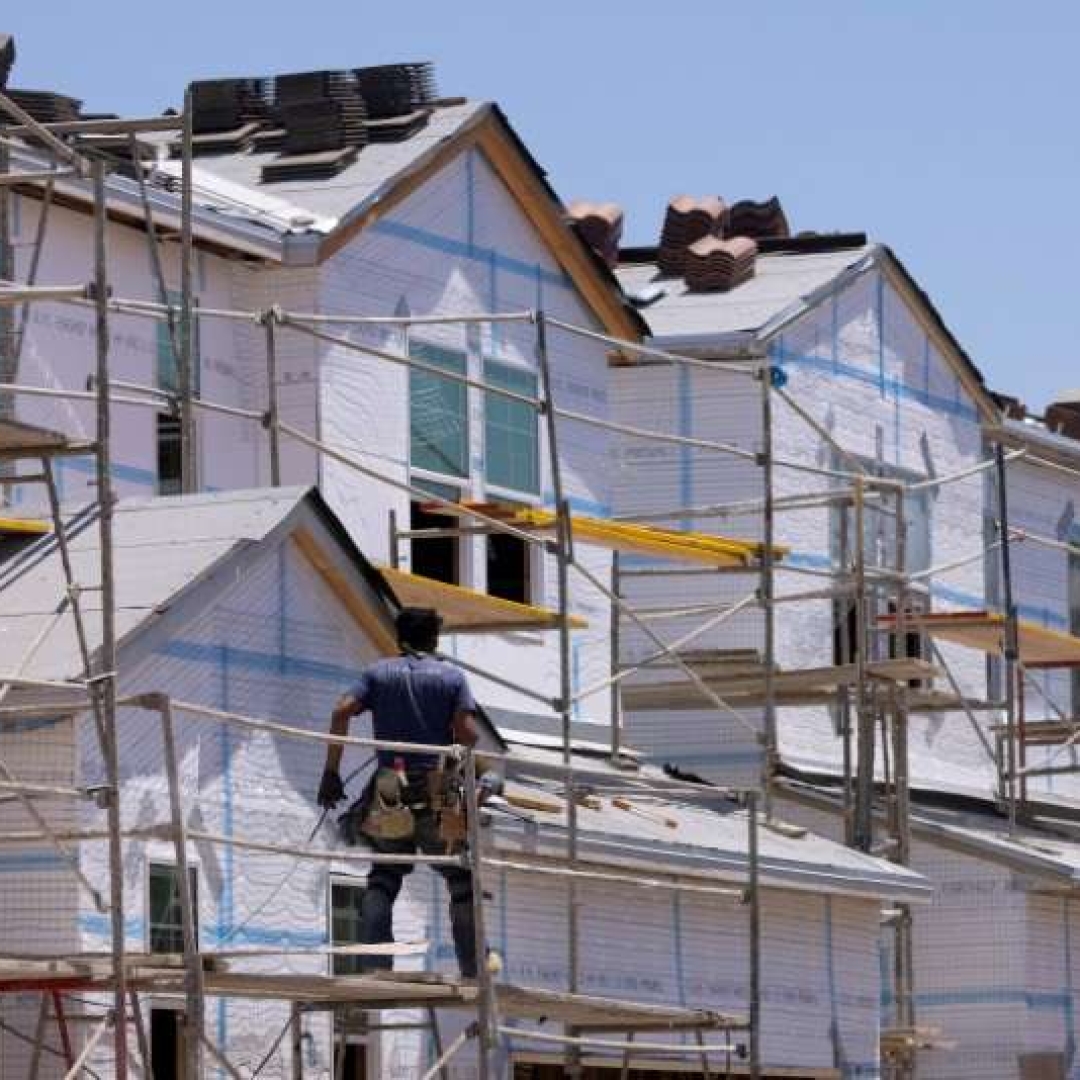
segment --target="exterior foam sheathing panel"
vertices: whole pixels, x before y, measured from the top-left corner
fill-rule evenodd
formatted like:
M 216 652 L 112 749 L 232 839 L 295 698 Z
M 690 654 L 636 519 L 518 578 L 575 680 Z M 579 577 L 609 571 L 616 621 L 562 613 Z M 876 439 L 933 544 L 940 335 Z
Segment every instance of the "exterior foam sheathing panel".
M 466 152 L 332 257 L 319 270 L 319 294 L 326 314 L 417 315 L 533 310 L 538 307 L 570 323 L 598 329 L 594 319 L 481 154 Z M 400 483 L 409 479 L 409 406 L 407 369 L 336 345 L 320 349 L 320 420 L 323 439 Z M 409 526 L 409 495 L 326 459 L 321 471 L 323 491 L 362 549 L 376 559 L 388 559 L 388 511 L 395 510 L 400 528 Z M 445 649 L 554 699 L 559 691 L 557 639 L 551 632 L 447 638 Z M 484 380 L 484 359 L 495 359 L 536 373 L 536 330 L 531 324 L 413 326 L 409 339 L 465 352 L 469 377 Z M 575 512 L 601 517 L 610 514 L 609 435 L 597 428 L 567 421 L 557 424 L 563 486 Z M 548 346 L 557 405 L 604 420 L 608 417 L 607 360 L 604 346 L 550 328 Z M 608 605 L 599 592 L 574 573 L 570 591 L 570 610 L 586 619 L 590 628 L 573 633 L 571 687 L 574 693 L 604 679 L 608 669 Z M 461 482 L 464 498 L 521 500 L 522 495 L 484 486 L 484 390 L 468 389 L 468 441 L 471 479 Z M 556 562 L 536 548 L 532 553 L 534 602 L 554 608 L 558 603 Z M 334 333 L 398 355 L 406 348 L 405 336 L 398 328 L 334 328 Z M 486 549 L 484 537 L 463 540 L 463 584 L 486 589 Z M 534 700 L 479 678 L 474 685 L 485 702 L 532 712 L 539 708 Z M 529 500 L 552 506 L 554 490 L 545 425 L 539 424 L 540 486 Z M 606 584 L 610 574 L 610 554 L 602 549 L 579 544 L 576 554 L 582 564 Z M 605 722 L 610 712 L 607 693 L 577 703 L 579 718 Z M 409 542 L 401 544 L 402 566 L 410 566 Z

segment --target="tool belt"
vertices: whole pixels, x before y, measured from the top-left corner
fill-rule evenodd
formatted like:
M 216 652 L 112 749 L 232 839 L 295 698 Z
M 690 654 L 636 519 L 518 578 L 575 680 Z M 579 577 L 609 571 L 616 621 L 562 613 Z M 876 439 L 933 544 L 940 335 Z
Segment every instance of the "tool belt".
M 439 840 L 451 844 L 463 841 L 467 835 L 467 821 L 458 770 L 442 767 L 409 777 L 403 784 L 401 775 L 393 769 L 381 767 L 375 773 L 358 805 L 348 812 L 344 830 L 348 843 L 356 842 L 356 832 L 374 840 L 411 840 L 416 836 L 417 814 L 430 811 L 436 816 Z

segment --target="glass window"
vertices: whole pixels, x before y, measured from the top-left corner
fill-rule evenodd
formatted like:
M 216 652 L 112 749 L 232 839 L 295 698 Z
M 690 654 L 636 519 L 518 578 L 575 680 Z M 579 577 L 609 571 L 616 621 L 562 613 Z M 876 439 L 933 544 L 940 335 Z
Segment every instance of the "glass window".
M 157 477 L 156 494 L 161 495 L 175 495 L 181 492 L 182 457 L 181 450 L 181 431 L 179 418 L 166 414 L 156 414 L 156 451 Z
M 363 885 L 331 880 L 330 909 L 330 936 L 332 946 L 343 946 L 363 943 L 361 913 L 361 907 L 364 890 Z M 358 974 L 361 970 L 361 957 L 347 956 L 333 956 L 332 968 L 334 975 Z
M 157 321 L 156 360 L 156 384 L 157 388 L 176 393 L 179 388 L 178 366 L 180 361 L 173 348 L 168 322 L 164 319 Z M 199 395 L 201 387 L 201 350 L 199 318 L 193 311 L 193 335 L 192 365 L 193 393 Z M 179 307 L 182 303 L 182 293 L 170 290 L 167 294 L 168 303 L 176 308 L 173 313 L 177 349 L 181 348 L 182 336 L 182 327 Z
M 148 922 L 149 938 L 148 945 L 150 953 L 181 953 L 184 949 L 180 891 L 180 880 L 178 868 L 172 865 L 151 863 L 149 867 L 149 915 Z M 197 871 L 192 866 L 189 870 L 191 892 L 195 914 L 196 929 L 198 924 Z
M 537 494 L 540 486 L 538 413 L 533 406 L 487 391 L 485 398 L 485 472 L 488 483 L 513 490 Z M 536 397 L 538 392 L 538 378 L 532 372 L 487 359 L 484 365 L 484 379 L 492 385 L 520 394 Z
M 409 369 L 411 467 L 451 476 L 466 477 L 468 470 L 468 410 L 466 385 L 423 370 Z M 467 358 L 463 352 L 421 342 L 413 342 L 410 346 L 410 355 L 430 365 L 461 375 L 467 374 Z

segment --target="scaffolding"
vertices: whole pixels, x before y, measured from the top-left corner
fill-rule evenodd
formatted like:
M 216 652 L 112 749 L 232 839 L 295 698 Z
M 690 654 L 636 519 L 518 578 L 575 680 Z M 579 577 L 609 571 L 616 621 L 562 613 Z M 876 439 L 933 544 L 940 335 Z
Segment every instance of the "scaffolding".
M 567 848 L 564 866 L 500 859 L 488 852 L 482 831 L 474 752 L 464 747 L 428 747 L 433 754 L 457 758 L 463 771 L 470 836 L 462 853 L 428 857 L 333 853 L 334 860 L 465 865 L 473 876 L 477 956 L 487 957 L 483 880 L 489 866 L 524 874 L 555 874 L 567 884 L 569 983 L 566 993 L 497 984 L 488 964 L 480 963 L 476 984 L 440 977 L 382 973 L 357 976 L 305 976 L 229 971 L 230 956 L 200 946 L 188 862 L 193 841 L 253 848 L 325 863 L 327 853 L 195 832 L 190 828 L 179 773 L 175 715 L 272 732 L 273 736 L 414 752 L 422 747 L 330 735 L 146 693 L 118 700 L 110 410 L 115 403 L 174 410 L 180 421 L 182 491 L 197 491 L 194 418 L 198 409 L 238 417 L 265 426 L 272 483 L 281 483 L 281 439 L 291 439 L 416 497 L 430 494 L 386 476 L 281 420 L 278 403 L 274 337 L 284 328 L 356 347 L 323 331 L 314 317 L 289 315 L 277 307 L 254 313 L 200 311 L 200 316 L 248 319 L 265 327 L 268 397 L 266 411 L 244 410 L 196 398 L 193 377 L 191 93 L 181 116 L 153 121 L 96 121 L 90 125 L 42 125 L 0 93 L 0 110 L 13 122 L 0 131 L 0 145 L 19 135 L 43 148 L 52 158 L 29 281 L 16 284 L 8 240 L 8 194 L 16 184 L 39 180 L 37 171 L 6 172 L 0 183 L 0 252 L 4 252 L 0 310 L 22 309 L 19 330 L 5 323 L 3 400 L 8 414 L 0 431 L 0 455 L 8 465 L 35 458 L 41 473 L 6 471 L 7 484 L 45 483 L 55 544 L 65 573 L 66 591 L 56 614 L 74 619 L 85 671 L 81 681 L 44 684 L 21 676 L 38 642 L 0 678 L 0 718 L 92 712 L 106 781 L 91 791 L 25 782 L 0 761 L 4 791 L 21 801 L 35 828 L 4 835 L 4 845 L 46 842 L 65 858 L 111 926 L 110 954 L 0 956 L 0 990 L 39 993 L 41 1005 L 35 1032 L 8 1031 L 32 1045 L 30 1074 L 36 1077 L 46 1056 L 59 1054 L 67 1077 L 82 1073 L 102 1040 L 111 1039 L 113 1070 L 119 1080 L 130 1075 L 129 1031 L 133 1028 L 143 1074 L 149 1071 L 149 1042 L 141 1004 L 146 994 L 183 994 L 185 1001 L 184 1071 L 193 1079 L 211 1065 L 234 1077 L 241 1074 L 207 1033 L 204 1022 L 206 996 L 291 1002 L 294 1074 L 300 1076 L 300 1011 L 331 1011 L 343 1032 L 345 1013 L 400 1008 L 427 1010 L 437 1036 L 434 1009 L 474 1010 L 477 1018 L 445 1049 L 424 1076 L 447 1075 L 448 1062 L 470 1041 L 476 1042 L 479 1076 L 489 1077 L 500 1041 L 509 1034 L 559 1048 L 570 1071 L 579 1070 L 585 1051 L 617 1056 L 625 1075 L 635 1060 L 691 1057 L 708 1077 L 718 1057 L 746 1056 L 750 1076 L 760 1075 L 760 922 L 757 791 L 741 792 L 747 823 L 747 874 L 744 888 L 702 885 L 655 873 L 590 871 L 578 861 L 577 810 L 584 774 L 574 761 L 572 732 L 570 573 L 575 566 L 597 587 L 604 587 L 574 559 L 573 521 L 562 485 L 553 384 L 547 352 L 547 321 L 542 313 L 476 316 L 477 323 L 520 322 L 534 326 L 541 393 L 527 401 L 545 421 L 555 504 L 553 541 L 475 510 L 468 517 L 484 528 L 516 535 L 554 557 L 558 567 L 559 692 L 554 702 L 562 723 L 563 764 L 559 774 L 567 815 Z M 615 882 L 631 888 L 685 890 L 738 898 L 749 916 L 749 1016 L 602 998 L 580 992 L 577 881 Z M 43 301 L 93 305 L 97 364 L 90 389 L 78 391 L 20 385 L 16 380 L 29 305 Z M 181 955 L 155 955 L 126 947 L 123 874 L 125 843 L 149 838 L 169 842 L 175 851 L 183 938 Z M 160 303 L 133 301 L 112 296 L 106 262 L 107 178 L 117 147 L 133 156 L 145 213 L 144 226 Z M 55 175 L 91 178 L 95 276 L 90 286 L 38 286 L 35 281 Z M 123 826 L 117 724 L 123 709 L 150 710 L 158 715 L 169 802 L 169 821 L 134 829 Z M 170 305 L 140 164 L 138 135 L 147 130 L 181 131 L 181 303 Z M 164 322 L 178 364 L 176 394 L 110 379 L 109 318 L 114 311 Z M 96 486 L 94 504 L 81 514 L 99 530 L 100 582 L 78 582 L 69 552 L 69 528 L 52 468 L 57 455 L 94 455 Z M 95 438 L 78 440 L 12 419 L 18 394 L 95 402 Z M 105 830 L 58 830 L 36 806 L 43 798 L 93 800 L 107 811 Z M 63 998 L 80 992 L 110 995 L 110 1001 L 78 1048 Z M 102 897 L 82 872 L 70 844 L 107 844 L 110 893 Z M 732 793 L 665 779 L 655 790 L 710 805 L 729 800 Z M 87 590 L 100 591 L 100 646 L 92 649 L 81 598 Z M 703 1032 L 748 1032 L 749 1047 L 708 1041 Z M 399 946 L 355 946 L 347 955 L 410 953 L 409 943 Z M 506 1020 L 559 1023 L 564 1034 L 507 1027 Z M 423 369 L 424 362 L 364 346 L 364 353 Z M 692 1034 L 694 1042 L 651 1042 L 637 1037 L 649 1033 Z M 469 384 L 519 401 L 522 395 L 468 379 Z M 54 1022 L 62 1047 L 58 1053 L 45 1036 Z M 651 786 L 638 781 L 633 789 L 647 795 Z
M 21 676 L 27 656 L 0 677 L 0 716 L 40 715 L 43 705 L 20 702 L 22 693 L 46 694 L 45 705 L 91 711 L 106 775 L 105 789 L 93 792 L 108 811 L 105 833 L 60 834 L 36 808 L 41 786 L 24 782 L 0 760 L 1 789 L 21 802 L 37 830 L 3 842 L 43 839 L 72 861 L 70 843 L 106 842 L 112 888 L 107 899 L 83 879 L 113 929 L 110 956 L 0 956 L 0 988 L 39 991 L 42 1011 L 31 1042 L 36 1077 L 49 1021 L 57 1023 L 67 1075 L 76 1076 L 102 1039 L 112 1038 L 116 1077 L 128 1077 L 128 1025 L 132 1023 L 145 1068 L 147 1039 L 139 1002 L 145 993 L 183 993 L 187 1003 L 186 1075 L 198 1078 L 207 1064 L 240 1075 L 202 1026 L 206 995 L 283 1001 L 338 1017 L 390 1008 L 475 1010 L 477 1020 L 440 1053 L 426 1076 L 437 1076 L 467 1043 L 476 1042 L 480 1078 L 491 1077 L 500 1040 L 510 1032 L 503 1019 L 558 1021 L 565 1032 L 527 1034 L 559 1049 L 570 1075 L 580 1075 L 586 1050 L 618 1058 L 625 1074 L 639 1056 L 697 1059 L 706 1077 L 735 1044 L 708 1044 L 703 1031 L 745 1032 L 748 1074 L 761 1076 L 761 921 L 758 856 L 758 824 L 775 822 L 779 709 L 827 704 L 836 708 L 842 752 L 841 802 L 846 843 L 908 866 L 912 852 L 907 720 L 913 712 L 962 711 L 999 772 L 1001 804 L 1013 828 L 1025 812 L 1028 778 L 1078 767 L 1026 764 L 1025 748 L 1037 741 L 1067 749 L 1080 741 L 1080 726 L 1064 715 L 1033 723 L 1025 715 L 1025 673 L 1033 664 L 1075 665 L 1075 639 L 1049 641 L 1021 625 L 1012 593 L 1006 466 L 1024 454 L 996 444 L 993 458 L 949 476 L 911 482 L 876 474 L 851 454 L 784 389 L 782 373 L 765 351 L 717 361 L 694 359 L 588 330 L 535 311 L 426 317 L 348 317 L 288 311 L 277 305 L 255 311 L 198 310 L 198 318 L 242 321 L 263 329 L 267 378 L 265 409 L 247 409 L 197 397 L 193 372 L 193 221 L 191 93 L 181 116 L 46 126 L 0 94 L 0 109 L 12 122 L 0 132 L 0 450 L 6 485 L 43 483 L 68 588 L 57 613 L 73 618 L 86 672 L 79 683 L 37 685 Z M 473 874 L 478 956 L 486 956 L 483 875 L 492 868 L 559 876 L 567 890 L 568 989 L 562 993 L 501 985 L 483 963 L 475 986 L 444 978 L 385 975 L 301 977 L 228 971 L 227 958 L 200 947 L 187 870 L 189 831 L 178 770 L 173 714 L 274 732 L 275 738 L 336 741 L 306 730 L 148 693 L 120 701 L 117 694 L 110 405 L 173 410 L 180 425 L 181 489 L 196 492 L 195 416 L 202 411 L 261 426 L 272 486 L 282 481 L 282 444 L 289 441 L 461 521 L 449 529 L 390 528 L 391 575 L 402 545 L 448 536 L 509 535 L 555 560 L 557 607 L 544 624 L 558 632 L 559 692 L 545 696 L 487 670 L 464 667 L 553 706 L 560 720 L 567 835 L 563 866 L 507 861 L 485 850 L 473 752 L 453 747 L 464 771 L 471 834 L 465 854 L 443 860 L 468 866 Z M 581 992 L 578 883 L 616 877 L 587 870 L 579 859 L 577 809 L 584 784 L 573 751 L 574 707 L 596 693 L 610 696 L 612 761 L 624 755 L 624 709 L 708 707 L 725 723 L 746 723 L 739 710 L 760 709 L 761 781 L 734 794 L 746 809 L 749 964 L 746 1017 L 598 998 Z M 544 428 L 553 510 L 461 503 L 397 478 L 281 418 L 277 352 L 283 334 L 294 334 L 476 389 L 533 410 Z M 553 333 L 593 341 L 621 357 L 714 372 L 757 383 L 762 441 L 757 449 L 627 425 L 567 408 L 558 402 L 549 353 Z M 627 521 L 586 519 L 572 512 L 562 473 L 560 425 L 586 425 L 611 434 L 734 458 L 761 470 L 761 499 L 671 509 Z M 533 335 L 539 389 L 532 395 L 435 366 L 420 357 L 347 337 L 348 329 L 365 326 L 410 330 L 426 324 L 516 326 Z M 938 490 L 982 471 L 996 475 L 998 532 L 995 541 L 960 562 L 911 573 L 906 558 L 906 497 L 931 485 Z M 125 947 L 122 873 L 124 842 L 150 836 L 173 843 L 179 872 L 184 944 L 182 957 L 133 953 Z M 92 307 L 96 333 L 94 384 L 86 391 L 30 386 L 16 381 L 30 306 L 39 301 Z M 159 716 L 171 818 L 148 833 L 122 827 L 116 733 L 118 709 L 149 708 Z M 112 296 L 106 266 L 107 174 L 119 149 L 134 159 L 157 302 Z M 37 274 L 56 177 L 86 177 L 92 186 L 94 276 L 90 285 L 38 285 Z M 139 134 L 165 129 L 181 133 L 181 300 L 171 304 L 140 161 Z M 896 1080 L 914 1075 L 916 1053 L 937 1038 L 916 1022 L 911 910 L 902 904 L 892 913 L 895 1024 L 883 1034 L 883 1063 Z M 91 585 L 75 580 L 53 462 L 57 456 L 94 453 L 97 490 L 90 518 L 100 533 L 100 581 Z M 113 312 L 163 324 L 178 364 L 175 392 L 110 379 L 109 322 Z M 777 593 L 776 572 L 786 553 L 776 542 L 778 515 L 816 507 L 838 507 L 841 521 L 835 563 L 829 570 L 784 567 L 818 580 L 802 592 Z M 776 615 L 784 606 L 822 599 L 841 601 L 838 662 L 822 668 L 785 670 L 777 664 Z M 933 617 L 920 604 L 931 576 L 985 557 L 1000 551 L 1004 612 Z M 735 603 L 639 612 L 624 596 L 631 577 L 722 573 L 754 582 Z M 611 675 L 583 690 L 573 690 L 571 584 L 574 575 L 609 605 Z M 10 172 L 12 138 L 32 139 L 49 160 L 28 280 L 15 282 L 8 199 L 16 184 L 41 183 L 42 171 Z M 1005 668 L 1005 702 L 976 701 L 964 693 L 937 645 L 938 637 L 1001 655 Z M 96 409 L 94 439 L 78 439 L 18 423 L 13 405 L 19 395 L 91 401 Z M 832 468 L 783 458 L 772 445 L 776 407 L 788 408 L 832 449 Z M 691 645 L 751 608 L 762 615 L 761 652 L 723 655 Z M 74 991 L 110 993 L 112 1004 L 76 1057 L 63 1007 L 63 994 Z M 688 529 L 688 521 L 759 516 L 760 538 L 739 542 Z M 867 513 L 893 522 L 892 566 L 878 565 L 867 549 Z M 88 587 L 101 592 L 101 646 L 91 650 L 80 597 Z M 733 792 L 668 780 L 655 793 L 719 803 Z M 774 475 L 785 468 L 827 485 L 823 490 L 777 497 Z M 612 578 L 603 581 L 576 554 L 589 543 L 612 551 Z M 619 872 L 620 883 L 640 888 L 704 888 L 637 872 Z M 654 650 L 631 665 L 623 662 L 622 642 L 631 626 Z M 673 641 L 653 628 L 659 620 L 684 616 L 705 620 Z M 991 746 L 976 713 L 993 708 L 1005 713 Z M 651 1043 L 636 1036 L 655 1031 L 691 1033 L 695 1043 Z M 642 569 L 623 565 L 628 553 L 646 553 L 664 564 Z M 666 669 L 675 675 L 664 682 L 636 683 L 635 674 Z M 11 463 L 36 459 L 39 473 L 17 473 Z M 338 738 L 343 744 L 393 748 L 373 740 Z M 245 841 L 202 834 L 204 842 L 240 845 Z M 295 858 L 320 859 L 319 852 L 281 849 Z M 86 792 L 56 789 L 53 797 L 85 798 Z M 507 608 L 503 630 L 524 616 Z M 366 864 L 393 856 L 351 855 Z

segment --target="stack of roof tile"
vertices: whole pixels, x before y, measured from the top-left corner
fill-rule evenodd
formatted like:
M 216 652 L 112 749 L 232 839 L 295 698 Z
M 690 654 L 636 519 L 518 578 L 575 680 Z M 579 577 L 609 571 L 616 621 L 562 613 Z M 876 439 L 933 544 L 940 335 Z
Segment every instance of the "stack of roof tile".
M 261 179 L 265 182 L 288 180 L 323 180 L 335 175 L 354 161 L 360 148 L 367 142 L 365 102 L 360 94 L 353 71 L 315 71 L 278 76 L 273 81 L 273 110 L 278 126 L 255 135 L 252 142 L 259 151 L 280 150 L 282 154 L 262 168 Z
M 367 114 L 364 101 L 350 71 L 317 71 L 279 76 L 274 79 L 274 96 L 277 115 L 285 129 L 284 152 L 302 154 L 360 146 L 365 142 L 364 126 Z
M 687 289 L 694 292 L 727 291 L 738 286 L 753 276 L 758 245 L 754 240 L 743 237 L 725 240 L 715 236 L 707 236 L 688 246 L 685 254 L 684 277 Z
M 6 34 L 0 34 L 0 91 L 5 87 L 16 57 L 15 42 L 13 36 Z
M 265 120 L 268 110 L 266 96 L 267 89 L 263 79 L 228 78 L 193 82 L 190 87 L 192 107 L 192 126 L 195 134 L 232 131 L 251 122 Z
M 56 123 L 79 119 L 82 101 L 51 91 L 18 90 L 12 89 L 7 91 L 7 96 L 40 123 Z
M 624 217 L 622 209 L 616 203 L 595 203 L 584 201 L 575 201 L 568 206 L 567 215 L 583 240 L 612 268 L 618 264 L 619 244 L 623 232 Z
M 723 200 L 717 196 L 695 197 L 683 195 L 672 199 L 668 204 L 661 236 L 658 254 L 658 265 L 663 273 L 677 275 L 683 272 L 688 247 L 702 237 L 722 235 L 727 209 Z
M 787 239 L 790 235 L 789 225 L 778 197 L 774 196 L 764 201 L 744 200 L 734 203 L 729 212 L 726 231 L 728 236 L 741 236 L 756 239 Z
M 368 117 L 373 120 L 382 120 L 406 116 L 428 107 L 434 102 L 437 93 L 433 65 L 429 62 L 414 62 L 366 67 L 355 69 L 354 74 L 359 92 L 365 101 Z

